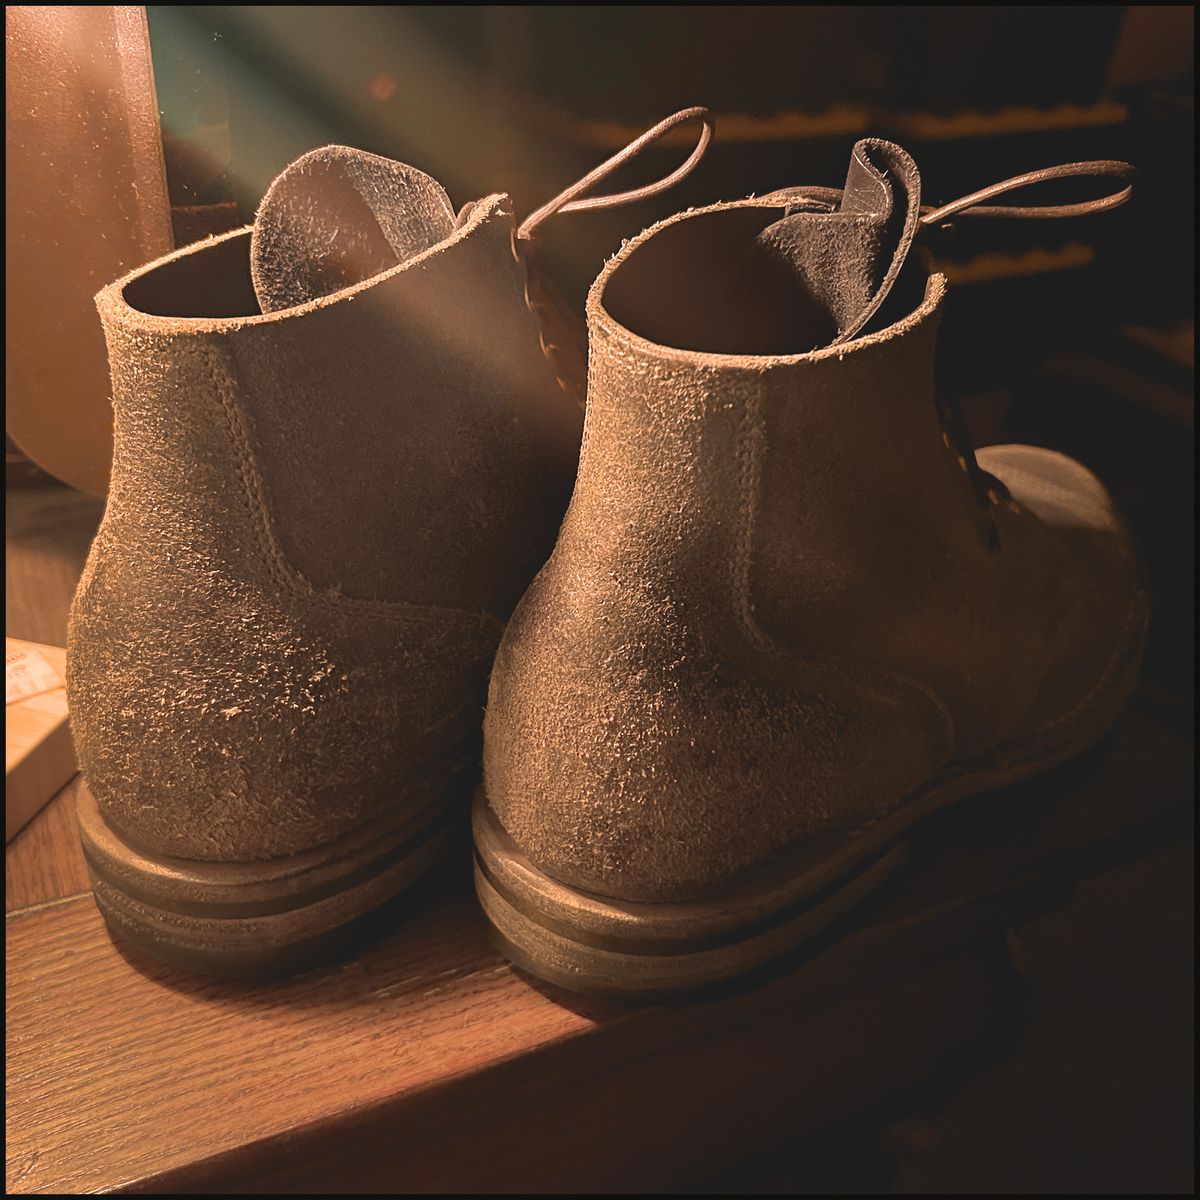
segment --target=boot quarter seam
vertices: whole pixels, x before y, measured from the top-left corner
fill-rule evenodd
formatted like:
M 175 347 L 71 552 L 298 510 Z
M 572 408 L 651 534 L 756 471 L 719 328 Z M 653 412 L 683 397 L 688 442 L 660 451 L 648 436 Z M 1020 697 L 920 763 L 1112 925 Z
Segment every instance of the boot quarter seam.
M 803 656 L 770 635 L 756 619 L 750 593 L 750 584 L 757 513 L 761 503 L 762 462 L 767 444 L 763 413 L 765 405 L 766 378 L 761 373 L 751 393 L 746 397 L 738 424 L 737 447 L 739 462 L 739 525 L 734 557 L 734 598 L 741 626 L 750 643 L 759 653 L 790 661 L 797 670 L 835 670 L 861 680 L 884 681 L 904 691 L 916 694 L 932 707 L 939 719 L 944 739 L 941 752 L 944 761 L 952 755 L 955 741 L 955 722 L 945 702 L 936 690 L 921 680 L 882 664 L 859 661 L 842 656 Z
M 742 402 L 736 420 L 735 445 L 738 487 L 737 531 L 735 535 L 729 578 L 738 627 L 752 649 L 761 656 L 788 661 L 797 671 L 836 672 L 862 681 L 885 682 L 902 691 L 920 698 L 936 715 L 942 734 L 941 761 L 951 758 L 955 742 L 955 721 L 939 692 L 922 681 L 882 664 L 859 661 L 842 656 L 802 656 L 770 635 L 754 618 L 749 585 L 752 565 L 755 518 L 760 499 L 762 462 L 765 444 L 765 432 L 762 417 L 767 382 L 764 371 L 755 372 L 752 394 Z M 647 360 L 645 352 L 621 337 L 617 328 L 600 330 L 613 341 L 609 351 L 635 376 L 657 377 L 656 364 Z M 671 374 L 702 376 L 710 372 L 691 372 L 672 362 L 666 366 Z
M 761 375 L 743 404 L 737 432 L 737 452 L 739 463 L 739 520 L 732 566 L 734 597 L 740 623 L 751 644 L 765 654 L 777 651 L 773 641 L 755 618 L 750 593 L 750 578 L 753 541 L 761 486 L 762 452 L 765 435 L 761 419 L 764 385 Z
M 210 344 L 202 342 L 200 347 L 206 369 L 222 411 L 235 455 L 243 507 L 259 542 L 258 549 L 272 579 L 280 588 L 317 607 L 396 622 L 419 621 L 435 624 L 456 621 L 473 630 L 490 630 L 498 634 L 502 627 L 496 619 L 487 614 L 349 596 L 315 588 L 305 577 L 288 563 L 273 531 L 265 490 L 258 472 L 243 416 L 236 401 L 231 369 L 223 354 Z

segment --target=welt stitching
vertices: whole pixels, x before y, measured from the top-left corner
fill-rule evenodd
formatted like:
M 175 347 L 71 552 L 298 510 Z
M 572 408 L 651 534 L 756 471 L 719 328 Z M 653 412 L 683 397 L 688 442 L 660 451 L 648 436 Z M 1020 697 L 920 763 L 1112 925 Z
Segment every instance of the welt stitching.
M 455 619 L 480 631 L 499 627 L 499 622 L 488 615 L 459 610 L 351 597 L 317 589 L 287 563 L 272 530 L 269 512 L 240 411 L 232 392 L 228 370 L 217 351 L 209 343 L 202 343 L 201 347 L 210 380 L 225 417 L 237 462 L 237 467 L 242 486 L 239 494 L 272 579 L 278 586 L 314 605 L 395 622 L 416 621 L 440 622 L 448 618 Z

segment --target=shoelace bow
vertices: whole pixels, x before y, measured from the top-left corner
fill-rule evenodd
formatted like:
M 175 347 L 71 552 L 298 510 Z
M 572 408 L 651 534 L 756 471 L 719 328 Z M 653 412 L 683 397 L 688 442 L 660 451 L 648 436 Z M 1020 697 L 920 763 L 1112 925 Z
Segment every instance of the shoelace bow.
M 715 128 L 714 118 L 708 110 L 699 106 L 681 110 L 662 120 L 526 217 L 517 230 L 517 240 L 530 241 L 538 227 L 555 214 L 619 207 L 653 197 L 680 183 L 696 168 L 708 150 Z M 954 215 L 1017 219 L 1048 219 L 1084 216 L 1120 207 L 1132 196 L 1135 170 L 1130 163 L 1114 160 L 1094 160 L 1064 164 L 1022 174 L 988 186 L 939 207 L 922 206 L 919 223 L 925 227 L 941 224 Z M 589 197 L 587 192 L 676 128 L 691 122 L 700 122 L 701 128 L 697 143 L 684 163 L 662 179 L 621 192 Z M 1024 188 L 1071 177 L 1112 178 L 1131 180 L 1123 189 L 1098 199 L 1071 204 L 1027 206 L 986 205 L 981 202 Z M 812 196 L 840 197 L 840 189 L 796 189 Z
M 959 215 L 1014 219 L 1057 219 L 1085 216 L 1115 209 L 1131 199 L 1136 171 L 1130 163 L 1114 160 L 1093 160 L 1065 164 L 1024 173 L 981 189 L 937 208 L 922 207 L 920 225 L 927 227 L 944 223 L 949 217 Z M 986 205 L 980 202 L 1028 187 L 1072 177 L 1093 178 L 1112 178 L 1129 181 L 1126 186 L 1115 192 L 1097 199 L 1070 204 L 1027 206 L 1005 205 Z
M 529 241 L 538 227 L 555 214 L 618 207 L 658 195 L 685 179 L 704 157 L 712 138 L 715 126 L 713 115 L 705 108 L 697 106 L 681 110 L 662 120 L 526 217 L 517 230 L 516 236 L 519 241 Z M 594 187 L 674 129 L 690 122 L 699 122 L 701 126 L 699 138 L 689 157 L 675 170 L 660 180 L 618 193 L 595 196 L 585 195 Z

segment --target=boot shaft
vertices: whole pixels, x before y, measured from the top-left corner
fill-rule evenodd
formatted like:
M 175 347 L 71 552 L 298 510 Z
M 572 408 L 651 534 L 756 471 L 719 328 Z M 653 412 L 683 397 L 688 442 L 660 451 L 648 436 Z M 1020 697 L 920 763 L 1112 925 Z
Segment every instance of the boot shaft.
M 219 538 L 256 513 L 286 564 L 312 584 L 364 599 L 461 609 L 504 618 L 545 551 L 569 487 L 578 417 L 539 346 L 537 319 L 523 301 L 523 274 L 510 249 L 512 219 L 496 196 L 480 204 L 451 240 L 366 283 L 282 312 L 228 316 L 257 309 L 247 270 L 248 233 L 244 230 L 179 254 L 108 289 L 99 297 L 114 379 L 115 441 L 114 487 L 107 522 L 130 522 L 133 537 L 176 539 L 184 547 Z M 221 559 L 231 570 L 247 560 L 236 543 Z M 180 310 L 220 316 L 175 316 Z
M 289 308 L 261 313 L 251 270 L 251 236 L 245 230 L 181 251 L 108 288 L 97 299 L 109 346 L 114 388 L 115 456 L 109 501 L 72 608 L 67 680 L 80 765 L 106 822 L 134 847 L 196 861 L 243 862 L 301 853 L 372 821 L 398 825 L 463 803 L 479 765 L 479 713 L 503 620 L 552 544 L 573 467 L 578 410 L 561 390 L 524 296 L 522 268 L 512 250 L 513 220 L 500 197 L 490 197 L 447 237 L 379 275 Z
M 870 820 L 876 788 L 899 797 L 938 768 L 953 750 L 953 722 L 935 688 L 862 642 L 880 627 L 848 631 L 848 648 L 804 619 L 785 629 L 770 608 L 809 592 L 802 533 L 766 526 L 767 508 L 804 481 L 813 452 L 838 457 L 850 490 L 889 432 L 928 456 L 947 453 L 936 431 L 931 362 L 942 280 L 932 275 L 918 309 L 899 324 L 845 346 L 789 355 L 720 354 L 673 346 L 630 329 L 631 314 L 663 313 L 651 326 L 661 338 L 674 321 L 683 329 L 737 326 L 736 312 L 688 314 L 688 306 L 714 304 L 728 265 L 778 212 L 768 200 L 683 214 L 633 241 L 606 268 L 589 297 L 589 402 L 578 481 L 554 554 L 514 614 L 493 670 L 485 728 L 485 783 L 490 803 L 503 827 L 542 869 L 581 888 L 643 900 L 683 899 L 736 874 L 780 844 L 820 832 L 834 811 L 844 820 Z M 657 292 L 644 294 L 621 276 L 662 231 L 696 220 L 719 246 L 709 288 L 686 269 L 673 281 L 658 261 L 648 276 Z M 873 532 L 874 505 L 864 502 L 822 548 L 832 560 Z M 895 408 L 876 441 L 859 441 L 852 422 L 872 398 Z M 844 505 L 838 489 L 815 487 L 808 499 L 814 519 L 832 522 Z M 727 214 L 736 227 L 725 259 L 718 224 Z M 934 448 L 904 430 L 906 416 L 914 414 Z M 786 331 L 758 327 L 746 332 L 775 344 Z M 809 420 L 776 429 L 800 405 Z
M 608 284 L 619 270 L 637 267 L 637 243 L 611 262 L 592 292 L 589 309 L 592 350 L 588 410 L 577 486 L 560 542 L 578 542 L 581 554 L 634 555 L 647 537 L 658 546 L 648 565 L 698 604 L 721 606 L 715 621 L 748 606 L 769 633 L 793 645 L 802 637 L 794 601 L 801 595 L 825 596 L 832 607 L 846 602 L 869 562 L 897 577 L 911 555 L 984 562 L 988 551 L 966 474 L 940 423 L 934 377 L 936 334 L 945 293 L 944 277 L 926 273 L 920 302 L 908 317 L 878 334 L 814 352 L 775 356 L 696 353 L 656 343 L 633 332 L 612 314 L 633 307 L 626 287 L 610 312 Z M 741 564 L 714 587 L 715 563 Z M 710 212 L 740 220 L 747 208 L 727 206 Z M 681 295 L 665 300 L 679 316 L 687 300 Z M 804 634 L 818 644 L 823 632 L 815 627 Z
M 682 215 L 629 244 L 608 266 L 589 297 L 592 350 L 588 416 L 579 479 L 557 551 L 596 575 L 622 574 L 624 560 L 635 561 L 641 579 L 660 578 L 662 592 L 728 663 L 748 662 L 756 647 L 875 665 L 931 688 L 953 715 L 959 749 L 980 748 L 1017 721 L 1035 686 L 1048 617 L 1025 620 L 1042 595 L 1052 548 L 1030 522 L 978 491 L 972 454 L 946 424 L 936 367 L 938 325 L 946 294 L 945 279 L 914 255 L 897 275 L 874 328 L 843 343 L 835 330 L 854 319 L 851 310 L 813 312 L 807 258 L 789 278 L 781 276 L 778 229 L 798 219 L 824 226 L 826 214 L 792 215 L 767 198 Z M 753 353 L 742 348 L 804 346 L 823 330 L 834 343 L 799 353 Z M 852 258 L 872 243 L 856 216 L 843 240 Z M 1005 569 L 994 538 L 998 524 L 1007 529 L 1008 563 L 1021 557 L 1025 570 Z M 691 349 L 717 328 L 734 354 Z M 1013 685 L 979 690 L 970 680 L 1008 676 Z

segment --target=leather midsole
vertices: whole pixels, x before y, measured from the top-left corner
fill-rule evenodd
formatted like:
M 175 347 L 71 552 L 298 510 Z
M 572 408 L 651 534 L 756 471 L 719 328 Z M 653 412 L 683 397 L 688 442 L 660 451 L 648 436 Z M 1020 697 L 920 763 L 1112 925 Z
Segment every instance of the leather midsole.
M 462 799 L 457 793 L 402 819 L 390 816 L 305 854 L 257 863 L 210 863 L 156 856 L 131 847 L 107 821 L 85 785 L 78 793 L 79 822 L 83 849 L 90 870 L 114 889 L 144 904 L 175 913 L 211 917 L 241 917 L 282 912 L 318 902 L 326 897 L 356 886 L 419 850 L 423 844 L 460 818 Z

